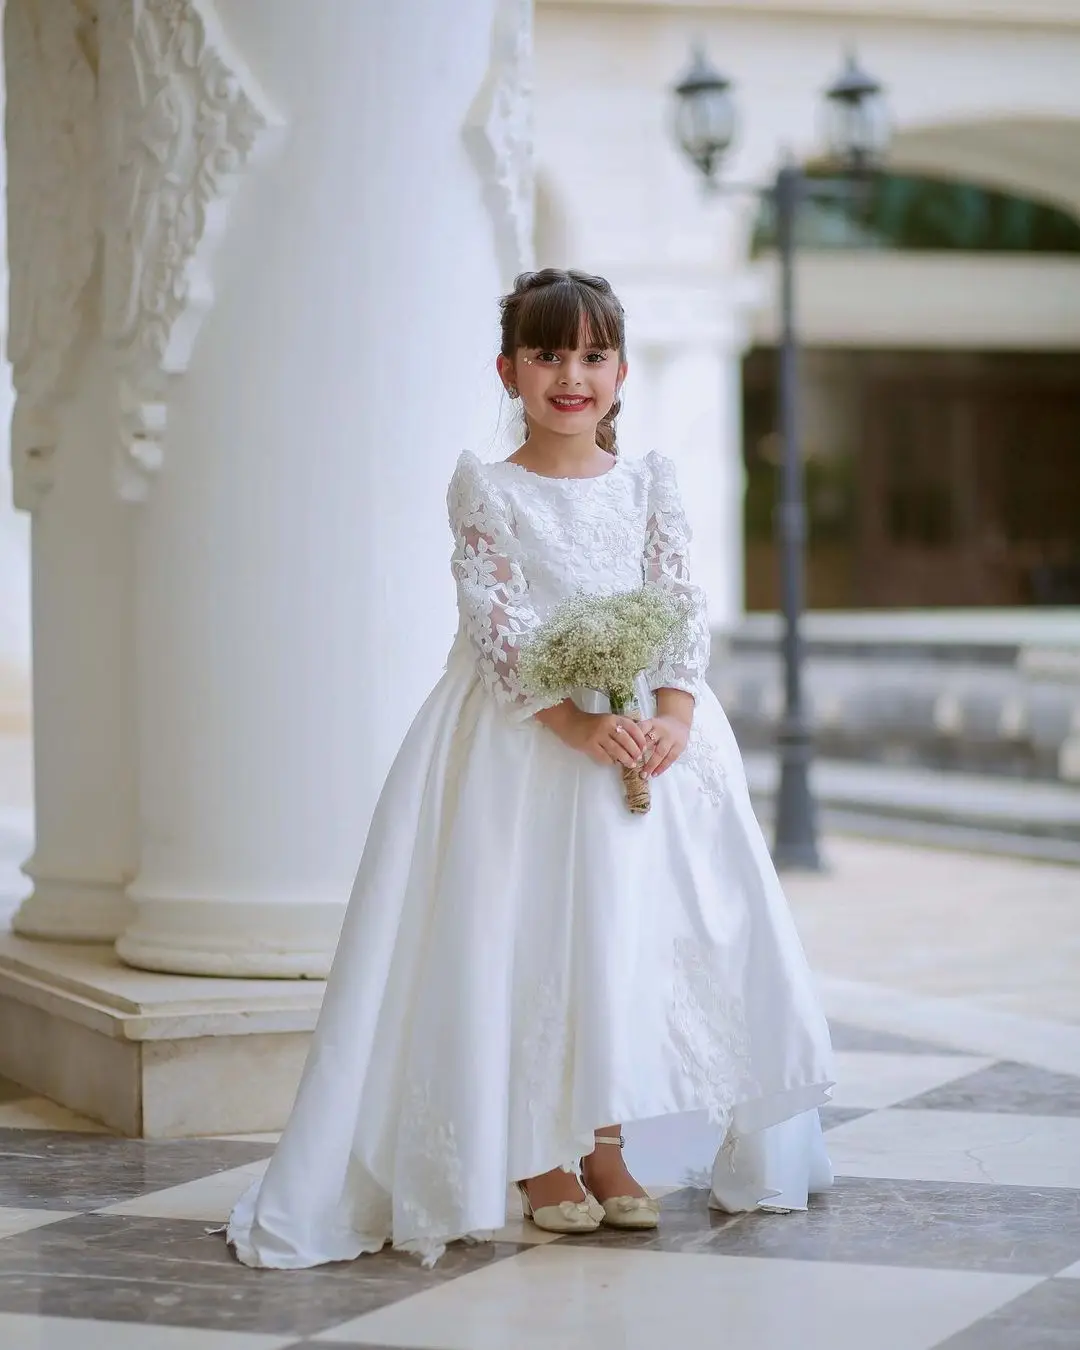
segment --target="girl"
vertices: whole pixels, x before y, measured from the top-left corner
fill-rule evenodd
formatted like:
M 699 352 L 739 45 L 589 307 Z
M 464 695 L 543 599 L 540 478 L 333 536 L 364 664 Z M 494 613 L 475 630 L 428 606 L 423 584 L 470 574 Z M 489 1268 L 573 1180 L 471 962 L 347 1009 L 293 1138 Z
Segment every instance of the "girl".
M 710 650 L 705 601 L 687 569 L 688 531 L 671 463 L 657 454 L 629 463 L 616 454 L 615 424 L 626 367 L 623 310 L 604 279 L 548 269 L 521 276 L 502 304 L 501 382 L 524 407 L 525 441 L 509 460 L 486 465 L 463 453 L 448 494 L 460 623 L 445 673 L 409 730 L 376 809 L 294 1109 L 265 1177 L 238 1202 L 226 1231 L 240 1261 L 253 1266 L 305 1267 L 376 1251 L 389 1241 L 434 1263 L 451 1240 L 496 1231 L 505 1223 L 509 1182 L 519 1184 L 525 1216 L 555 1233 L 656 1226 L 659 1209 L 623 1162 L 623 1122 L 632 1162 L 658 1180 L 683 1181 L 703 1162 L 712 1205 L 726 1210 L 806 1208 L 808 1192 L 832 1183 L 817 1112 L 833 1083 L 829 1037 L 794 926 L 750 805 L 739 750 L 706 677 Z M 550 706 L 521 686 L 516 667 L 521 644 L 555 603 L 576 592 L 627 592 L 646 581 L 668 588 L 689 615 L 685 648 L 647 674 L 656 706 L 642 722 L 613 716 L 587 694 Z M 652 813 L 631 815 L 616 765 L 636 769 L 652 783 Z

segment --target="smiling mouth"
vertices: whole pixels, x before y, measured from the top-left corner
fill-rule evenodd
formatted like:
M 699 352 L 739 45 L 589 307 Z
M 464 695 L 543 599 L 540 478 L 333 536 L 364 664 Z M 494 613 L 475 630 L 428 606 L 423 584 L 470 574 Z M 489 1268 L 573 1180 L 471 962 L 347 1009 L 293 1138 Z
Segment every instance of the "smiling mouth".
M 569 412 L 579 411 L 586 407 L 593 400 L 584 396 L 554 396 L 549 400 L 556 409 Z

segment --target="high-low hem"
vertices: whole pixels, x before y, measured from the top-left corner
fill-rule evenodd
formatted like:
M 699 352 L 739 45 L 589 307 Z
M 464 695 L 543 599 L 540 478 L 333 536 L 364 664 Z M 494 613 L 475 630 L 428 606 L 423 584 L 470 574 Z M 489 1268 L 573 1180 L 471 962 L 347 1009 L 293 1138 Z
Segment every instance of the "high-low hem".
M 771 1110 L 761 1110 L 772 1122 L 750 1135 L 740 1134 L 733 1123 L 725 1128 L 707 1177 L 690 1179 L 708 1195 L 708 1207 L 730 1213 L 759 1209 L 780 1213 L 807 1209 L 808 1196 L 831 1186 L 832 1174 L 825 1151 L 817 1107 L 828 1102 L 832 1081 L 777 1092 L 761 1101 L 771 1103 Z M 580 1137 L 580 1151 L 568 1160 L 564 1146 L 553 1147 L 545 1164 L 505 1178 L 504 1192 L 514 1197 L 501 1216 L 478 1216 L 464 1231 L 442 1234 L 381 1235 L 351 1231 L 323 1232 L 320 1247 L 275 1251 L 268 1232 L 258 1246 L 251 1240 L 261 1182 L 255 1182 L 238 1201 L 224 1231 L 229 1248 L 242 1264 L 256 1268 L 298 1269 L 357 1259 L 390 1248 L 419 1258 L 423 1268 L 433 1268 L 453 1243 L 489 1243 L 511 1220 L 517 1183 L 559 1168 L 577 1173 L 581 1157 L 592 1150 L 594 1133 L 616 1122 L 622 1123 L 632 1172 L 634 1134 L 643 1124 L 658 1130 L 681 1117 L 709 1116 L 706 1105 L 652 1113 L 632 1119 L 614 1108 Z M 646 1178 L 647 1184 L 668 1186 L 679 1182 L 673 1159 L 672 1175 Z M 800 1108 L 791 1114 L 777 1116 L 783 1101 Z M 731 1114 L 733 1119 L 742 1107 L 757 1103 L 737 1103 Z M 393 1210 L 392 1197 L 385 1195 L 388 1210 Z M 801 1104 L 812 1099 L 813 1107 Z

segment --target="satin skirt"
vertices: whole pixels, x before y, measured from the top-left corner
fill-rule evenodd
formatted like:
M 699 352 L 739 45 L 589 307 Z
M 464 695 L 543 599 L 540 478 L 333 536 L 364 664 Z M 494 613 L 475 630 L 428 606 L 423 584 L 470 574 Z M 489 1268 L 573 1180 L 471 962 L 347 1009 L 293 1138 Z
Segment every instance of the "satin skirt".
M 808 1195 L 832 1182 L 817 1111 L 834 1082 L 830 1037 L 801 945 L 753 811 L 735 738 L 713 693 L 702 691 L 689 752 L 652 786 L 652 810 L 640 817 L 626 810 L 620 775 L 571 750 L 537 722 L 510 722 L 481 687 L 471 661 L 455 653 L 405 738 L 374 814 L 293 1112 L 265 1175 L 237 1202 L 226 1232 L 238 1259 L 251 1266 L 297 1268 L 356 1257 L 390 1243 L 433 1263 L 453 1239 L 483 1236 L 505 1224 L 510 1184 L 559 1166 L 574 1167 L 600 1125 L 624 1124 L 631 1167 L 644 1182 L 705 1185 L 721 1209 L 805 1208 Z

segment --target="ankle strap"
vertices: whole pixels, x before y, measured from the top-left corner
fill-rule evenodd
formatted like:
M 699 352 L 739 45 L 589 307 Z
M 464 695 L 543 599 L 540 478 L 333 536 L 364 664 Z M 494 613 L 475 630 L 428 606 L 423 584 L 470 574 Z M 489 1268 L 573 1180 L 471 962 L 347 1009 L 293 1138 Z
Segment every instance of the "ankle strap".
M 625 1143 L 624 1135 L 620 1135 L 616 1136 L 594 1135 L 595 1143 L 612 1145 L 623 1148 Z

